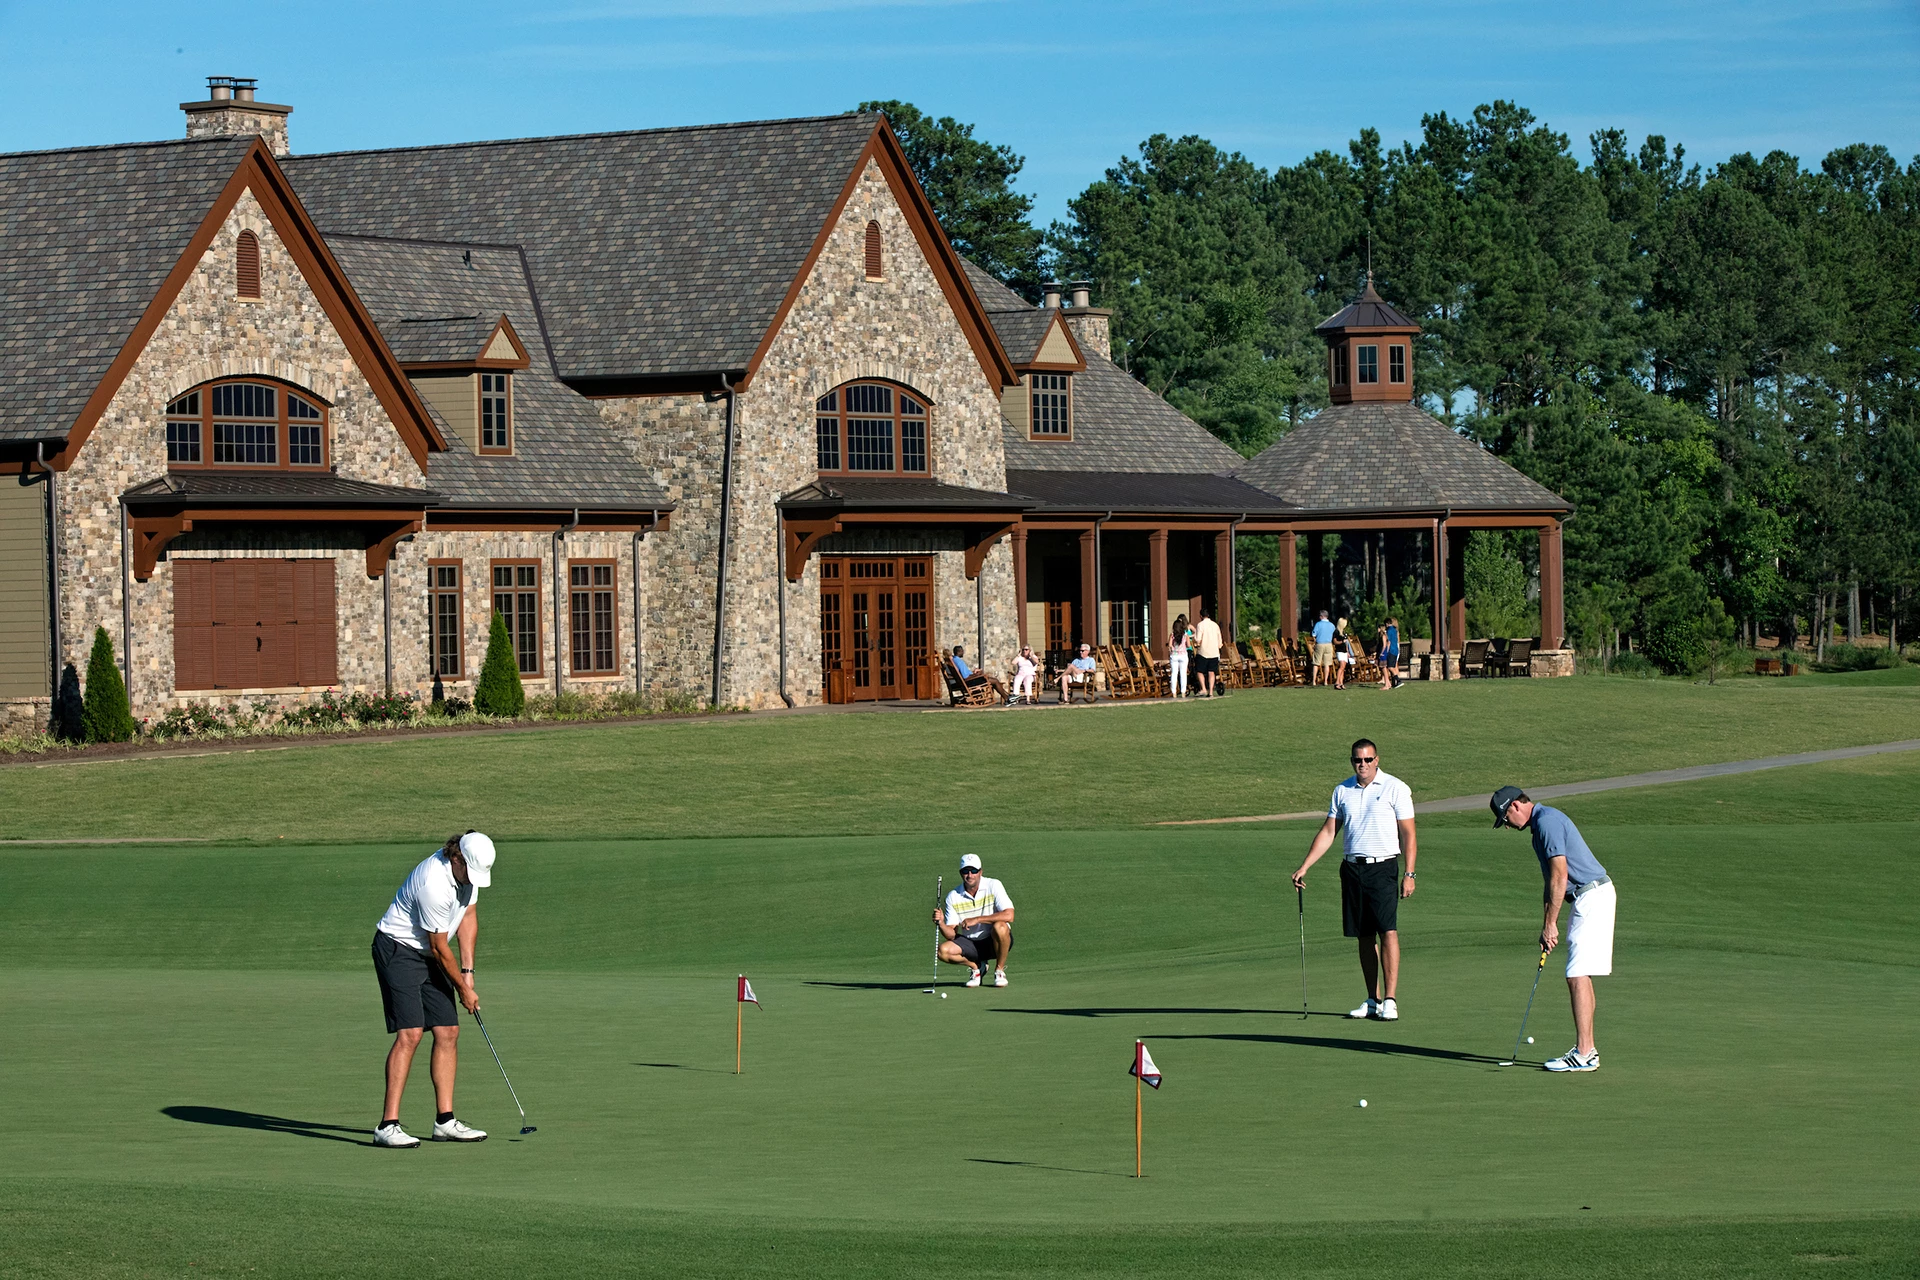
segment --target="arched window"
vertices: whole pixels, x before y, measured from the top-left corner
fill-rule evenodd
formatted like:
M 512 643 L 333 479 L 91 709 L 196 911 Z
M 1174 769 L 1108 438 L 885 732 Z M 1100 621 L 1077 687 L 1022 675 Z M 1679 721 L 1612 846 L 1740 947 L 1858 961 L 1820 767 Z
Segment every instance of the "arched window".
M 883 268 L 884 267 L 881 230 L 877 221 L 870 221 L 865 232 L 865 272 L 867 279 L 876 281 L 884 279 Z
M 927 474 L 929 407 L 918 394 L 881 382 L 848 383 L 818 399 L 816 406 L 817 469 L 824 473 L 857 474 Z
M 327 410 L 318 399 L 296 390 L 262 382 L 234 380 L 207 384 L 178 396 L 166 409 L 167 460 L 170 467 L 320 468 L 328 465 Z
M 239 235 L 236 250 L 236 293 L 241 298 L 261 298 L 261 262 L 259 240 L 252 230 L 242 230 Z

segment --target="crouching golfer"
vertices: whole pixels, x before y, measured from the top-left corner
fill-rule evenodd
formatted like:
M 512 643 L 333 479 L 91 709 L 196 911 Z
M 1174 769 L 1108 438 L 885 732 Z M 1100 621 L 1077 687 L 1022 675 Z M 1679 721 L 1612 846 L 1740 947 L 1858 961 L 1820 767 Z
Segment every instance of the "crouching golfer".
M 1568 955 L 1566 973 L 1576 1031 L 1576 1045 L 1563 1056 L 1544 1063 L 1546 1070 L 1556 1072 L 1587 1072 L 1597 1070 L 1599 1063 L 1594 1027 L 1596 1001 L 1592 977 L 1610 975 L 1617 890 L 1571 820 L 1559 810 L 1532 802 L 1519 788 L 1504 785 L 1489 801 L 1498 827 L 1505 826 L 1528 831 L 1545 881 L 1543 921 L 1539 941 L 1544 952 L 1551 952 L 1559 942 L 1558 917 L 1563 900 L 1574 903 L 1567 926 Z
M 943 938 L 938 950 L 939 958 L 949 963 L 969 965 L 972 971 L 965 986 L 979 987 L 988 969 L 998 960 L 998 969 L 993 978 L 994 987 L 1008 987 L 1007 958 L 1010 951 L 1014 906 L 1002 882 L 982 875 L 980 857 L 970 854 L 963 856 L 960 869 L 961 885 L 948 893 L 942 908 L 932 914 Z
M 399 888 L 377 927 L 371 951 L 381 990 L 387 1030 L 396 1036 L 386 1060 L 384 1110 L 374 1137 L 377 1146 L 415 1148 L 420 1141 L 403 1130 L 399 1118 L 402 1095 L 423 1029 L 430 1028 L 433 1036 L 430 1064 L 437 1113 L 431 1136 L 434 1141 L 478 1142 L 488 1135 L 457 1120 L 452 1109 L 459 1029 L 455 999 L 472 1014 L 480 1008 L 472 977 L 476 944 L 478 890 L 488 886 L 496 849 L 488 836 L 472 831 L 453 838 L 416 867 Z M 449 937 L 459 940 L 459 958 L 450 950 Z

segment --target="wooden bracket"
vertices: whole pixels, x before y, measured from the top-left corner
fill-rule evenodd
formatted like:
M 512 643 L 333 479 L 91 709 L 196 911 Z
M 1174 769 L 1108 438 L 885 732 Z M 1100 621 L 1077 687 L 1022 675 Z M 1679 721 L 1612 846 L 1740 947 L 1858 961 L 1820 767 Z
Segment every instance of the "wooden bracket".
M 395 547 L 405 536 L 418 533 L 422 528 L 424 522 L 418 518 L 398 525 L 376 541 L 370 540 L 366 549 L 366 564 L 369 578 L 378 579 L 385 573 Z
M 135 517 L 131 521 L 134 557 L 133 574 L 136 580 L 144 582 L 150 579 L 156 567 L 159 556 L 173 539 L 181 534 L 192 530 L 194 521 L 186 515 L 154 517 Z
M 985 558 L 994 546 L 1017 527 L 1017 521 L 982 529 L 976 539 L 965 548 L 965 576 L 967 580 L 976 579 L 982 570 Z
M 786 555 L 785 571 L 788 582 L 799 582 L 818 542 L 827 535 L 840 532 L 843 524 L 837 519 L 807 520 L 788 520 L 783 523 L 783 530 Z

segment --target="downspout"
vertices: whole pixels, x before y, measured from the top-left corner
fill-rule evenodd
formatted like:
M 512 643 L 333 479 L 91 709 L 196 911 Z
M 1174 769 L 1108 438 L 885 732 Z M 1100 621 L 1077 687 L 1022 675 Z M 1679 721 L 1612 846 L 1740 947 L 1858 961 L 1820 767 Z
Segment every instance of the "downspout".
M 59 547 L 59 512 L 57 474 L 45 460 L 45 441 L 36 443 L 35 460 L 48 477 L 48 543 L 47 547 L 50 605 L 51 678 L 50 697 L 57 701 L 64 649 L 62 630 Z
M 565 658 L 562 646 L 563 626 L 563 613 L 562 604 L 564 596 L 560 570 L 560 545 L 565 535 L 580 524 L 579 509 L 575 508 L 569 521 L 555 530 L 552 541 L 552 574 L 554 586 L 554 665 L 553 680 L 556 699 L 564 692 L 564 666 Z
M 728 571 L 730 497 L 737 395 L 723 372 L 718 376 L 726 401 L 719 525 L 715 631 L 713 645 L 710 705 L 720 706 L 722 688 Z
M 391 587 L 393 572 L 393 555 L 398 549 L 397 544 L 389 556 L 382 574 L 383 594 L 384 687 L 385 694 L 391 696 L 393 684 L 393 650 L 391 630 Z
M 776 510 L 774 524 L 776 546 L 774 562 L 776 570 L 779 642 L 778 687 L 779 696 L 788 709 L 794 708 L 795 703 L 788 691 L 787 597 L 785 566 L 783 562 L 783 538 L 780 513 Z
M 131 672 L 132 642 L 130 603 L 130 533 L 127 508 L 123 497 L 120 501 L 121 527 L 121 584 L 123 640 L 122 648 L 123 684 L 128 694 L 130 707 L 134 694 Z
M 643 640 L 641 628 L 640 554 L 643 531 L 636 530 L 632 536 L 632 590 L 634 659 L 633 664 L 636 696 L 643 694 Z M 657 519 L 657 511 L 650 513 L 649 529 Z

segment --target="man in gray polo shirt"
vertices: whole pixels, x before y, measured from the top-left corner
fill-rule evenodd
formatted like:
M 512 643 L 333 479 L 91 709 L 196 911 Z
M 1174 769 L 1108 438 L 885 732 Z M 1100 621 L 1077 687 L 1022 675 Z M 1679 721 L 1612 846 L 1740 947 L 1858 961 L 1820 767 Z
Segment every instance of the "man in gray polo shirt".
M 1350 753 L 1354 774 L 1334 789 L 1326 820 L 1315 836 L 1307 856 L 1291 878 L 1296 888 L 1303 888 L 1307 871 L 1331 846 L 1337 827 L 1345 828 L 1341 879 L 1344 934 L 1357 939 L 1360 963 L 1368 992 L 1367 999 L 1347 1016 L 1392 1021 L 1398 1018 L 1396 995 L 1399 960 L 1397 901 L 1414 894 L 1417 848 L 1413 805 L 1407 784 L 1380 769 L 1377 747 L 1367 738 L 1354 743 Z M 1404 858 L 1404 874 L 1397 872 L 1396 861 Z
M 1610 975 L 1617 892 L 1604 868 L 1596 859 L 1573 822 L 1559 810 L 1535 803 L 1517 787 L 1503 786 L 1489 800 L 1497 829 L 1503 825 L 1528 832 L 1545 881 L 1543 922 L 1539 939 L 1543 952 L 1551 952 L 1559 942 L 1558 917 L 1563 901 L 1574 903 L 1567 927 L 1568 958 L 1566 972 L 1576 1031 L 1576 1045 L 1564 1055 L 1543 1065 L 1552 1072 L 1591 1072 L 1600 1066 L 1593 1025 L 1596 1001 L 1592 977 Z

